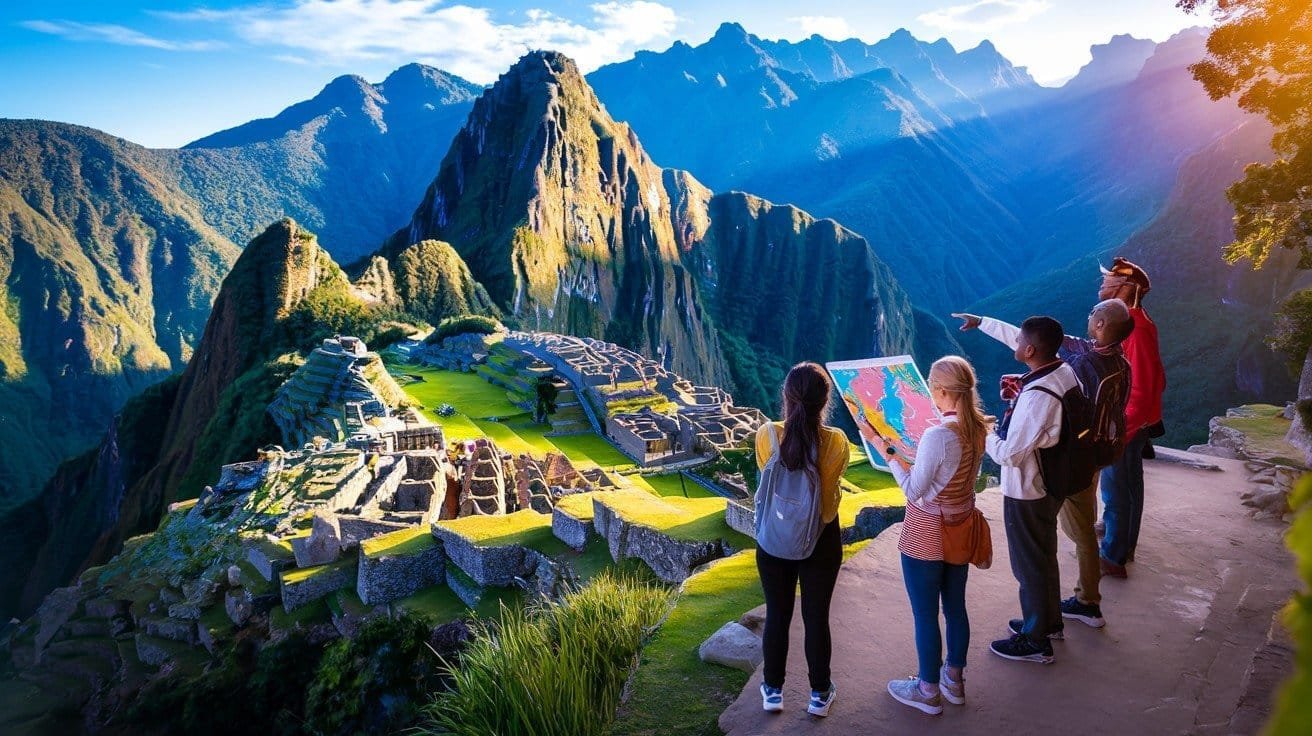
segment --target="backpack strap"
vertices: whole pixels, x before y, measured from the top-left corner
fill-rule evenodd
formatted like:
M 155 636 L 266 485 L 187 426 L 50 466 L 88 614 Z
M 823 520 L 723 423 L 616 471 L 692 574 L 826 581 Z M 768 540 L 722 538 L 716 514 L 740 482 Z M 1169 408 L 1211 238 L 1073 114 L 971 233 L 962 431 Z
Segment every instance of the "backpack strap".
M 1062 401 L 1062 397 L 1053 391 L 1043 386 L 1034 385 L 1024 390 L 1033 390 L 1048 394 L 1060 402 Z

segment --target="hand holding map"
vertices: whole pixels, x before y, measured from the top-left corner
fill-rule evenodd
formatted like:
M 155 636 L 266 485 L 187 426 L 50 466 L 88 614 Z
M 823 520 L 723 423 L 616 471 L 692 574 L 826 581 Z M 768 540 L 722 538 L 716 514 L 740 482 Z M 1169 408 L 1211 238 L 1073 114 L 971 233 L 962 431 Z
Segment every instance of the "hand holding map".
M 925 430 L 941 421 L 933 402 L 927 385 L 910 355 L 853 361 L 835 362 L 825 364 L 845 404 L 856 424 L 871 465 L 881 469 L 887 469 L 887 458 L 883 451 L 884 446 L 890 446 L 907 461 L 913 461 L 921 437 Z

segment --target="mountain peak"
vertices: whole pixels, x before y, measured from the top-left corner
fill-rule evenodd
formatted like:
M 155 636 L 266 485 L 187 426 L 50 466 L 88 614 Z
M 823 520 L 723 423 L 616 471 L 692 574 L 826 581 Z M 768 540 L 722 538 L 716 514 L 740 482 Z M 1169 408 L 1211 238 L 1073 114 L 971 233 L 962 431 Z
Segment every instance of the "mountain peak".
M 391 99 L 398 96 L 413 97 L 417 101 L 451 104 L 458 102 L 471 101 L 481 93 L 482 87 L 438 68 L 418 63 L 411 63 L 398 68 L 392 72 L 377 86 Z
M 723 22 L 717 29 L 715 33 L 712 37 L 712 40 L 732 40 L 737 41 L 747 39 L 749 35 L 745 28 L 739 23 L 735 22 Z
M 1091 59 L 1063 88 L 1070 90 L 1089 90 L 1125 83 L 1136 77 L 1146 61 L 1153 55 L 1156 45 L 1152 40 L 1136 38 L 1129 34 L 1118 34 L 1111 37 L 1107 43 L 1090 46 Z

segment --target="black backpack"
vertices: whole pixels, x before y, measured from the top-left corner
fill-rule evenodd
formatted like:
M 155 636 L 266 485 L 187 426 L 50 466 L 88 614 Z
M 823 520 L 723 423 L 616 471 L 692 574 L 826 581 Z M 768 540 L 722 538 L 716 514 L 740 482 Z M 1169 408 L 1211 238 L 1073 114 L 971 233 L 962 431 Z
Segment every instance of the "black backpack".
M 1061 429 L 1058 442 L 1051 447 L 1038 449 L 1040 470 L 1046 493 L 1060 501 L 1088 488 L 1107 451 L 1104 442 L 1099 439 L 1097 429 L 1097 404 L 1084 395 L 1079 383 L 1061 395 L 1043 386 L 1034 386 L 1030 389 L 1047 394 L 1061 403 Z

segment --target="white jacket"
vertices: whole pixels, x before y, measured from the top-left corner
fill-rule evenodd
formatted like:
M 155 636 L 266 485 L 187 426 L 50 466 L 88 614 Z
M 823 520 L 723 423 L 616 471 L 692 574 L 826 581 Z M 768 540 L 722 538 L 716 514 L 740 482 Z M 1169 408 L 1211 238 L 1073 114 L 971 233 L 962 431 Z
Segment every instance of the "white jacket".
M 1020 500 L 1033 500 L 1043 498 L 1046 494 L 1040 472 L 1038 449 L 1054 446 L 1059 441 L 1062 421 L 1061 405 L 1058 399 L 1033 388 L 1037 386 L 1045 387 L 1060 396 L 1079 385 L 1074 371 L 1064 363 L 1051 373 L 1025 386 L 1015 405 L 1005 440 L 992 432 L 987 436 L 985 449 L 988 455 L 1001 466 L 1001 489 L 1004 496 Z

